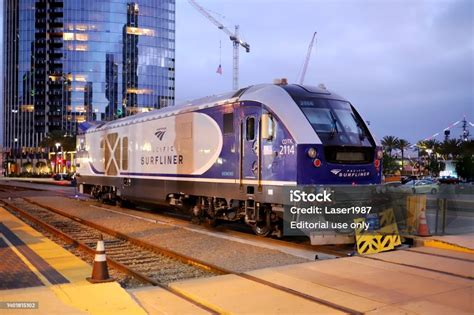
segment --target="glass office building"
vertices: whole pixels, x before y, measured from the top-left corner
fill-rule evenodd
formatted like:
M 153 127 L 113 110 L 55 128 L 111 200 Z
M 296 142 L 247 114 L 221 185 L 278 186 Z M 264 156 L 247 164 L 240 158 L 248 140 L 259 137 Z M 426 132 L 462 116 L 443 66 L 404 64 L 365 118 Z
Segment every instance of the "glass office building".
M 4 0 L 3 4 L 4 14 L 3 63 L 4 91 L 3 95 L 4 109 L 4 146 L 16 150 L 26 150 L 37 147 L 46 134 L 58 130 L 69 136 L 75 133 L 80 122 L 95 120 L 108 120 L 174 104 L 175 50 L 175 0 Z

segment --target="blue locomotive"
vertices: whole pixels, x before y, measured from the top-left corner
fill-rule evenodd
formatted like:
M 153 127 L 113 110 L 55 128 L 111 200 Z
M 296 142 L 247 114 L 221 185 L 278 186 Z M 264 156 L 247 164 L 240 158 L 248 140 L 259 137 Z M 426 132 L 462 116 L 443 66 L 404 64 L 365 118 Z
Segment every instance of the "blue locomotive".
M 78 136 L 77 159 L 78 185 L 83 192 L 91 192 L 95 197 L 122 203 L 144 202 L 156 204 L 165 203 L 188 210 L 197 219 L 238 221 L 243 219 L 258 235 L 266 235 L 278 228 L 287 197 L 283 193 L 288 187 L 326 185 L 358 185 L 377 184 L 381 183 L 382 149 L 357 111 L 348 101 L 324 88 L 283 83 L 279 84 L 264 84 L 251 86 L 234 92 L 200 99 L 182 105 L 139 114 L 93 126 Z

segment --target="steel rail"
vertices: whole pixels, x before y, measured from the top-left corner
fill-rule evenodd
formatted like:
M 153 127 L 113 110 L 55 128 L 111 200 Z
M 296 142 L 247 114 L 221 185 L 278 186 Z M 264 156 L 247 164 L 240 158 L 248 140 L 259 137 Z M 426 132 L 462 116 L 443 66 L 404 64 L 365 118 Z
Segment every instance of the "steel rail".
M 14 211 L 24 218 L 34 223 L 55 236 L 61 238 L 66 243 L 74 246 L 74 247 L 91 256 L 95 256 L 96 250 L 90 247 L 82 242 L 77 240 L 56 228 L 41 220 L 31 215 L 25 211 L 6 201 L 3 201 L 5 207 Z M 125 266 L 122 264 L 109 257 L 106 257 L 107 263 L 113 268 L 121 272 L 140 280 L 145 283 L 160 287 L 172 293 L 197 306 L 213 314 L 219 314 L 220 312 L 192 299 L 178 291 L 172 288 L 162 284 L 143 274 Z
M 437 273 L 451 276 L 464 279 L 473 280 L 474 280 L 474 276 L 466 276 L 446 271 L 439 270 L 420 266 L 412 265 L 406 263 L 396 262 L 378 258 L 366 256 L 358 256 L 362 258 L 363 258 L 392 264 L 402 266 L 409 267 L 421 270 L 433 272 Z
M 202 225 L 201 227 L 207 231 L 213 232 L 217 231 L 223 233 L 246 240 L 252 240 L 250 241 L 258 240 L 258 242 L 265 243 L 271 245 L 281 246 L 296 249 L 316 251 L 325 254 L 332 255 L 338 257 L 345 257 L 349 255 L 348 250 L 342 250 L 337 248 L 337 245 L 318 245 L 302 244 L 289 241 L 272 238 L 257 236 L 253 234 L 240 231 L 230 228 L 221 226 L 213 227 Z M 152 213 L 153 216 L 159 216 L 164 217 L 167 219 L 171 218 L 173 221 L 172 223 L 162 220 L 140 215 L 135 213 L 131 214 L 126 212 L 123 212 L 121 207 L 105 205 L 89 205 L 92 207 L 114 212 L 146 221 L 156 223 L 162 222 L 179 228 L 187 228 L 192 227 L 196 228 L 196 225 L 189 222 L 189 218 L 183 216 L 181 217 L 177 216 L 172 213 L 165 212 L 160 214 Z M 131 211 L 138 212 L 136 209 Z M 146 213 L 150 213 L 148 210 Z
M 322 299 L 304 293 L 296 290 L 279 285 L 245 273 L 235 272 L 222 268 L 210 263 L 187 256 L 151 243 L 134 238 L 120 232 L 111 229 L 69 214 L 54 208 L 29 199 L 30 198 L 22 198 L 26 201 L 37 206 L 48 210 L 54 213 L 61 215 L 85 225 L 93 228 L 118 238 L 126 240 L 133 244 L 140 246 L 160 254 L 171 257 L 191 265 L 193 265 L 215 273 L 226 274 L 231 274 L 281 291 L 318 304 L 324 305 L 329 307 L 349 314 L 358 315 L 363 314 L 362 312 Z M 180 293 L 166 286 L 166 290 L 170 290 L 176 294 Z M 212 310 L 215 312 L 221 312 L 218 310 Z

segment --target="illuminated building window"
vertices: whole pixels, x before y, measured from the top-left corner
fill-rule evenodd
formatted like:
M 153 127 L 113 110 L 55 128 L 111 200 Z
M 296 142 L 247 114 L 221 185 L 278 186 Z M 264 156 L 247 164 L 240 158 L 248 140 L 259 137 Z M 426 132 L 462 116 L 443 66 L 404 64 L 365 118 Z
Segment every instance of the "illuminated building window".
M 64 32 L 63 35 L 63 40 L 67 41 L 74 40 L 74 33 L 68 33 Z
M 155 36 L 155 31 L 151 29 L 134 27 L 127 27 L 127 34 L 137 35 L 154 36 Z
M 152 90 L 148 89 L 142 89 L 128 88 L 127 91 L 127 93 L 132 94 L 151 94 L 152 92 Z
M 24 112 L 33 112 L 34 110 L 34 105 L 21 105 L 20 108 L 21 111 Z
M 76 30 L 82 31 L 86 31 L 88 27 L 86 26 L 88 25 L 82 24 L 77 24 L 76 26 Z
M 78 45 L 80 44 L 77 44 L 75 50 L 78 51 L 86 51 L 88 50 L 88 46 L 84 44 Z
M 84 75 L 76 74 L 75 77 L 75 81 L 80 82 L 86 82 L 86 76 Z
M 79 41 L 87 41 L 88 39 L 88 34 L 76 34 L 76 40 Z

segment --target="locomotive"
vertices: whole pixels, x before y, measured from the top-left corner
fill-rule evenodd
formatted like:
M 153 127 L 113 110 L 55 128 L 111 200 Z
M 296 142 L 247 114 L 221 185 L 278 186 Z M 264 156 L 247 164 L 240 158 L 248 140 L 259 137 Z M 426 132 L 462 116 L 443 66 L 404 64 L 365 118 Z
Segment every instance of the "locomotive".
M 188 211 L 196 219 L 213 222 L 217 220 L 242 221 L 251 226 L 255 234 L 262 235 L 280 231 L 286 197 L 284 193 L 289 187 L 329 185 L 362 185 L 381 183 L 382 155 L 381 147 L 362 118 L 350 102 L 323 87 L 289 84 L 282 81 L 275 84 L 259 84 L 228 93 L 203 98 L 177 106 L 156 110 L 90 126 L 77 136 L 77 180 L 80 191 L 89 193 L 102 200 L 128 204 L 140 202 L 171 205 Z

